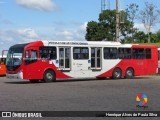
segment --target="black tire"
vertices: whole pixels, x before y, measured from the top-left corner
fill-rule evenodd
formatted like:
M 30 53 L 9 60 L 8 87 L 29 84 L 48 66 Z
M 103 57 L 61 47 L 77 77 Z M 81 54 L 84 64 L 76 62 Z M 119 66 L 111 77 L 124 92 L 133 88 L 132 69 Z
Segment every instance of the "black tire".
M 134 70 L 132 68 L 128 68 L 125 73 L 125 78 L 130 79 L 134 77 Z
M 31 83 L 38 83 L 40 81 L 38 80 L 30 80 Z
M 115 79 L 120 79 L 122 75 L 122 72 L 120 68 L 115 68 L 112 74 L 112 78 Z
M 56 81 L 56 77 L 54 72 L 51 70 L 47 70 L 44 74 L 44 76 L 43 81 L 46 82 L 52 82 Z

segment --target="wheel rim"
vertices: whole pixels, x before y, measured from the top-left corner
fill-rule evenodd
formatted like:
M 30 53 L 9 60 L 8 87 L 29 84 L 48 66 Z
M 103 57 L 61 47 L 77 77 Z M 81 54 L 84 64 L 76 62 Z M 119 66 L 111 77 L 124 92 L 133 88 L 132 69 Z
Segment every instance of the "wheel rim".
M 53 75 L 51 73 L 47 73 L 46 76 L 48 80 L 52 80 L 53 79 Z
M 127 73 L 128 76 L 132 76 L 133 75 L 132 71 L 128 70 Z
M 120 72 L 116 71 L 115 70 L 115 75 L 118 79 L 120 76 Z

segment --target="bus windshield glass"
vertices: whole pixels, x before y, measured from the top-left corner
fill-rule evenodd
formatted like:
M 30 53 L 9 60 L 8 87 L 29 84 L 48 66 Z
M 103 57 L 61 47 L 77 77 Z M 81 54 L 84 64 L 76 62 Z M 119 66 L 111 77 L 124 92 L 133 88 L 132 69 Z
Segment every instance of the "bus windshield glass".
M 13 48 L 9 49 L 7 56 L 6 65 L 9 66 L 20 66 L 22 64 L 22 60 L 23 50 L 22 48 Z

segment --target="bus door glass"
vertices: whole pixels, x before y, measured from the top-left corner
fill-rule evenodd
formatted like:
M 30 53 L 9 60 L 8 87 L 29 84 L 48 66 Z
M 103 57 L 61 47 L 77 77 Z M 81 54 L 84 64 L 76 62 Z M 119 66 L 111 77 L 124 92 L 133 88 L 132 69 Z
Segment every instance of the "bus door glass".
M 70 60 L 71 56 L 71 48 L 69 47 L 60 47 L 59 50 L 59 69 L 62 70 L 70 70 L 70 66 L 71 60 L 70 62 L 71 58 Z
M 102 66 L 101 53 L 101 48 L 91 48 L 91 69 L 94 70 L 100 70 Z

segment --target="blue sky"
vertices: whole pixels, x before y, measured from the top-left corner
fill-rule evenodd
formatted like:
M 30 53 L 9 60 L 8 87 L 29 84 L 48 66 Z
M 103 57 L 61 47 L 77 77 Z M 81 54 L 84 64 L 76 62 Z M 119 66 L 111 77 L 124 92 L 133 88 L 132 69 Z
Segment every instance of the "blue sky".
M 85 29 L 87 22 L 92 20 L 96 21 L 98 20 L 98 16 L 101 10 L 101 0 L 0 0 L 0 54 L 3 49 L 8 49 L 12 45 L 19 43 L 28 42 L 34 41 L 39 39 L 62 40 L 85 40 Z M 148 1 L 153 3 L 158 6 L 160 5 L 160 1 L 158 0 L 119 0 L 121 9 L 125 9 L 129 4 L 134 3 L 138 4 L 141 10 L 144 6 L 144 2 Z M 110 0 L 110 8 L 114 10 L 115 6 L 116 0 Z M 136 26 L 143 30 L 143 26 L 140 22 L 136 21 Z M 152 29 L 155 30 L 154 31 L 160 28 L 156 27 Z

